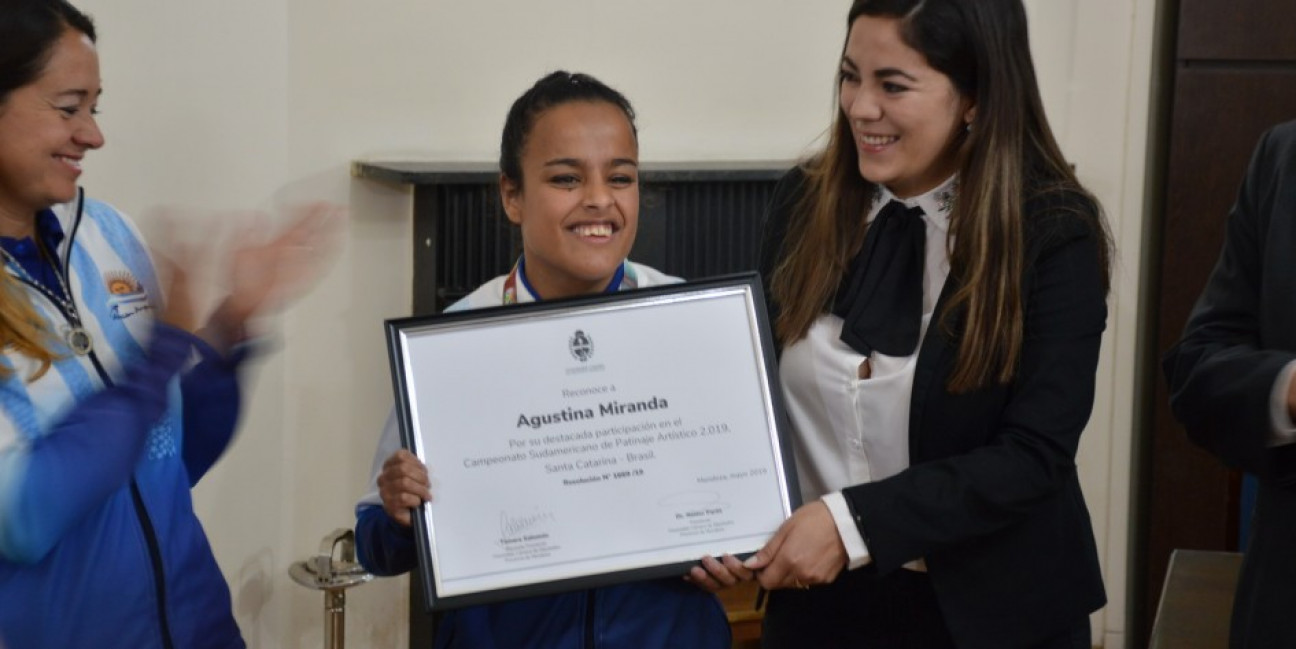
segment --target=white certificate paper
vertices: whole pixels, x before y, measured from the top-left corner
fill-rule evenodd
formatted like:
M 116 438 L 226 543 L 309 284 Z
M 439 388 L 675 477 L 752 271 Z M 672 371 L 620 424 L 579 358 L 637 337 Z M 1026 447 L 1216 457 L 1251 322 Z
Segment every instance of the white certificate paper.
M 741 554 L 759 549 L 794 508 L 792 463 L 778 431 L 782 416 L 762 296 L 754 274 L 592 298 L 393 321 L 387 323 L 406 445 L 430 467 L 433 497 L 418 513 L 421 566 L 431 608 L 443 608 L 684 572 L 704 555 Z

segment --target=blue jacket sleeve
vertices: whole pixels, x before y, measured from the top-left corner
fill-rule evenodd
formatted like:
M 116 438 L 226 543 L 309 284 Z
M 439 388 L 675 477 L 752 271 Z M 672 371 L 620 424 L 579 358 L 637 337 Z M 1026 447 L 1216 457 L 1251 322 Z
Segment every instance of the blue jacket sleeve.
M 381 506 L 363 506 L 357 507 L 357 519 L 355 532 L 358 560 L 367 571 L 379 576 L 392 576 L 402 574 L 411 570 L 418 564 L 412 529 L 401 525 L 387 515 Z
M 161 418 L 167 407 L 167 384 L 189 358 L 192 338 L 188 333 L 158 323 L 150 340 L 145 357 L 125 368 L 125 379 L 75 404 L 48 433 L 30 445 L 12 447 L 0 452 L 0 551 L 0 558 L 23 563 L 38 563 L 70 529 L 129 481 L 152 426 Z
M 194 338 L 195 345 L 201 356 L 200 362 L 183 375 L 181 382 L 185 439 L 182 456 L 189 478 L 190 486 L 196 485 L 227 448 L 234 435 L 241 410 L 241 394 L 237 373 L 238 367 L 247 355 L 247 346 L 238 346 L 227 358 L 198 338 Z

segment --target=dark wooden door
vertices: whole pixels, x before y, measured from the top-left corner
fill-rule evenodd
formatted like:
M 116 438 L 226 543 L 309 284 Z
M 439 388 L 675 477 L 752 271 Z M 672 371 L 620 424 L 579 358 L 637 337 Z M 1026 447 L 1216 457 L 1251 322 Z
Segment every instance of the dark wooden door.
M 1176 341 L 1218 255 L 1223 239 L 1226 219 L 1252 151 L 1262 133 L 1272 124 L 1296 118 L 1296 32 L 1292 28 L 1292 0 L 1179 0 L 1164 185 L 1159 290 L 1156 300 L 1156 350 L 1158 358 Z M 1132 646 L 1144 646 L 1173 549 L 1238 550 L 1240 475 L 1191 444 L 1169 411 L 1165 381 L 1157 372 L 1151 428 L 1142 469 L 1144 493 L 1147 499 L 1142 524 L 1144 543 L 1140 555 L 1146 572 L 1137 582 L 1142 595 L 1131 602 L 1137 610 L 1131 632 Z

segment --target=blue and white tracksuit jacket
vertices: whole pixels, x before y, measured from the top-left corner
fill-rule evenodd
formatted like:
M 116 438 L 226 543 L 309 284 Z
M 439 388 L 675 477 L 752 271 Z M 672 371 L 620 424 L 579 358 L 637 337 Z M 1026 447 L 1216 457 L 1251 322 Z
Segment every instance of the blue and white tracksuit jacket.
M 234 431 L 240 401 L 235 371 L 240 355 L 225 359 L 192 335 L 154 321 L 154 308 L 161 296 L 153 265 L 134 226 L 107 204 L 81 199 L 52 209 L 64 236 L 55 251 L 83 324 L 95 342 L 92 353 L 79 357 L 54 336 L 60 357 L 41 378 L 29 382 L 36 363 L 7 349 L 0 358 L 11 374 L 0 382 L 0 614 L 0 644 L 10 649 L 61 648 L 242 648 L 244 644 L 231 612 L 230 594 L 192 507 L 190 489 L 223 451 Z M 61 332 L 68 322 L 59 307 L 10 269 L 15 285 L 24 287 L 49 331 Z
M 667 578 L 463 608 L 446 612 L 438 626 L 434 646 L 438 649 L 727 649 L 732 645 L 728 623 L 717 597 L 677 578 Z M 390 416 L 380 436 L 369 492 L 357 504 L 356 540 L 360 563 L 377 575 L 397 575 L 415 568 L 417 559 L 412 530 L 398 523 L 384 512 L 375 484 L 383 462 L 401 446 L 395 416 Z M 507 275 L 488 282 L 448 308 L 447 312 L 502 305 Z M 680 281 L 653 269 L 627 260 L 624 266 L 625 276 L 634 279 L 627 283 L 643 287 Z M 521 271 L 516 288 L 516 302 L 530 302 L 537 299 Z

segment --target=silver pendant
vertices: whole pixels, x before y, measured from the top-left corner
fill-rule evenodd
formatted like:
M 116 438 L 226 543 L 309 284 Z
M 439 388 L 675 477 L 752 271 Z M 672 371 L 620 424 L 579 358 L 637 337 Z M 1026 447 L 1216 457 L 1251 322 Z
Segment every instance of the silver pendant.
M 83 356 L 89 353 L 93 347 L 93 341 L 91 335 L 83 328 L 79 326 L 74 326 L 67 328 L 64 332 L 64 337 L 71 350 L 77 354 Z

